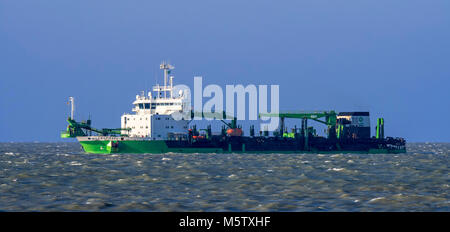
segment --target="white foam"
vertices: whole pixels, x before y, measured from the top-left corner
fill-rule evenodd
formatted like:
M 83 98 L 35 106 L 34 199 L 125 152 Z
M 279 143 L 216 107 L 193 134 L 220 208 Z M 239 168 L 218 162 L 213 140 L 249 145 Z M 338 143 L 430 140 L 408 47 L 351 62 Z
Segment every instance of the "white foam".
M 81 163 L 76 161 L 73 161 L 69 163 L 69 165 L 74 166 L 78 166 L 83 165 Z
M 328 171 L 342 171 L 346 169 L 344 168 L 331 168 L 333 169 L 328 169 Z
M 376 197 L 378 198 L 374 198 L 370 200 L 369 199 L 369 203 L 374 202 L 376 201 L 386 199 L 383 197 Z

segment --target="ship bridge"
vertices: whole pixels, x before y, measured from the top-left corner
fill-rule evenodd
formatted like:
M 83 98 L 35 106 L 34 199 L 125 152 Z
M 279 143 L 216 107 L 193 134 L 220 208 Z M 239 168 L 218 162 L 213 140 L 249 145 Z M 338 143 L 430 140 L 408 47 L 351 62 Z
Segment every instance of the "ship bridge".
M 144 137 L 154 139 L 166 139 L 174 135 L 187 133 L 188 125 L 189 121 L 185 120 L 175 120 L 171 115 L 176 112 L 183 112 L 183 110 L 189 110 L 190 103 L 184 92 L 180 90 L 178 93 L 174 93 L 173 81 L 174 76 L 169 74 L 175 67 L 167 63 L 163 62 L 160 66 L 160 68 L 164 73 L 164 85 L 158 85 L 153 86 L 152 90 L 147 93 L 141 90 L 141 94 L 137 95 L 133 105 L 132 111 L 135 114 L 124 114 L 121 118 L 121 128 L 131 128 L 125 134 L 131 137 Z

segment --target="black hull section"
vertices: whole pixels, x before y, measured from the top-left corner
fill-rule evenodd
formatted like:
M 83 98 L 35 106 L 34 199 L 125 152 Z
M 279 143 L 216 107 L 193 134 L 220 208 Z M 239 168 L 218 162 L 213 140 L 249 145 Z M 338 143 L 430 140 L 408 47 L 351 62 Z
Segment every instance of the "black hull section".
M 369 153 L 375 150 L 395 153 L 406 152 L 405 140 L 400 138 L 375 139 L 376 138 L 358 139 L 332 140 L 322 137 L 309 137 L 306 141 L 304 137 L 293 138 L 273 137 L 242 137 L 214 136 L 210 139 L 186 140 L 169 140 L 165 141 L 169 148 L 185 149 L 186 148 L 218 148 L 230 152 L 253 152 L 257 153 L 264 152 L 335 152 L 344 151 Z

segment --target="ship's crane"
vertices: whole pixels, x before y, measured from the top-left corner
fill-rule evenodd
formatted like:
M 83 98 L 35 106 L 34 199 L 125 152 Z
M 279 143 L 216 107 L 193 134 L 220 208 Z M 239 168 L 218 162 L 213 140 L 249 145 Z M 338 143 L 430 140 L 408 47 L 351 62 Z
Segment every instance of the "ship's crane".
M 121 135 L 122 130 L 123 131 L 128 131 L 132 129 L 130 128 L 116 128 L 112 129 L 108 128 L 98 129 L 91 127 L 91 120 L 89 119 L 86 121 L 76 122 L 73 117 L 74 117 L 74 98 L 70 96 L 69 100 L 69 104 L 71 104 L 71 110 L 70 115 L 67 120 L 69 124 L 66 130 L 61 133 L 61 138 L 74 138 L 78 136 L 87 136 L 87 134 L 91 132 L 95 132 L 102 135 L 102 136 L 117 135 Z
M 285 132 L 285 118 L 293 118 L 302 119 L 301 132 L 305 140 L 305 151 L 308 147 L 308 139 L 310 131 L 309 132 L 307 121 L 309 119 L 316 121 L 323 124 L 327 125 L 328 129 L 328 138 L 334 140 L 336 139 L 336 129 L 337 115 L 335 111 L 303 111 L 299 112 L 291 112 L 269 113 L 259 113 L 259 117 L 280 117 L 280 135 L 283 136 Z
M 191 118 L 198 117 L 212 119 L 218 119 L 228 127 L 227 129 L 225 128 L 222 129 L 222 134 L 227 134 L 231 136 L 242 136 L 243 132 L 241 127 L 237 125 L 237 118 L 234 116 L 227 116 L 225 111 L 221 112 L 223 113 L 215 112 L 193 112 L 192 110 L 191 114 Z M 225 121 L 223 121 L 227 119 L 231 119 L 231 122 L 229 123 Z
M 116 135 L 121 135 L 122 130 L 123 131 L 128 131 L 132 129 L 128 128 L 113 128 L 115 129 L 108 128 L 98 129 L 91 127 L 91 120 L 77 122 L 73 119 L 70 116 L 67 120 L 69 124 L 66 131 L 61 132 L 61 137 L 64 138 L 74 138 L 78 136 L 87 136 L 89 131 L 90 132 L 95 132 L 103 136 Z

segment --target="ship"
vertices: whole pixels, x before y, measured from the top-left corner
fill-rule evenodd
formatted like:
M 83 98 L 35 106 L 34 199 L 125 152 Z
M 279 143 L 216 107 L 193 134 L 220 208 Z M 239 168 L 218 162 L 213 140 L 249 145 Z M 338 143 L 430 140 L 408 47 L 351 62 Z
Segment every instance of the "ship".
M 213 133 L 210 124 L 204 129 L 197 129 L 197 125 L 191 125 L 193 117 L 209 118 L 208 113 L 195 112 L 190 108 L 190 98 L 182 91 L 176 93 L 173 83 L 174 76 L 170 72 L 175 68 L 171 64 L 164 62 L 159 66 L 164 75 L 164 85 L 157 84 L 147 94 L 143 90 L 133 102 L 132 113 L 126 113 L 121 116 L 121 127 L 97 129 L 92 126 L 92 120 L 78 121 L 74 120 L 74 98 L 70 97 L 69 102 L 71 109 L 66 130 L 61 132 L 61 138 L 76 138 L 86 153 L 102 154 L 121 153 L 146 153 L 150 154 L 173 153 L 251 153 L 255 154 L 266 153 L 342 153 L 393 154 L 406 152 L 406 142 L 404 138 L 395 137 L 384 137 L 384 118 L 378 118 L 375 130 L 375 136 L 371 136 L 370 113 L 365 111 L 349 112 L 337 112 L 333 110 L 321 111 L 299 111 L 272 113 L 260 113 L 259 117 L 278 117 L 280 122 L 278 129 L 269 135 L 269 131 L 265 129 L 255 133 L 255 125 L 250 126 L 249 135 L 245 136 L 241 125 L 237 125 L 237 118 L 217 111 L 214 115 L 221 114 L 225 120 L 220 120 L 223 124 L 220 132 Z M 326 136 L 317 135 L 315 128 L 308 125 L 309 120 L 324 124 L 326 128 Z M 289 130 L 285 125 L 285 119 L 298 119 L 301 124 Z M 180 118 L 180 113 L 187 113 L 191 117 Z

